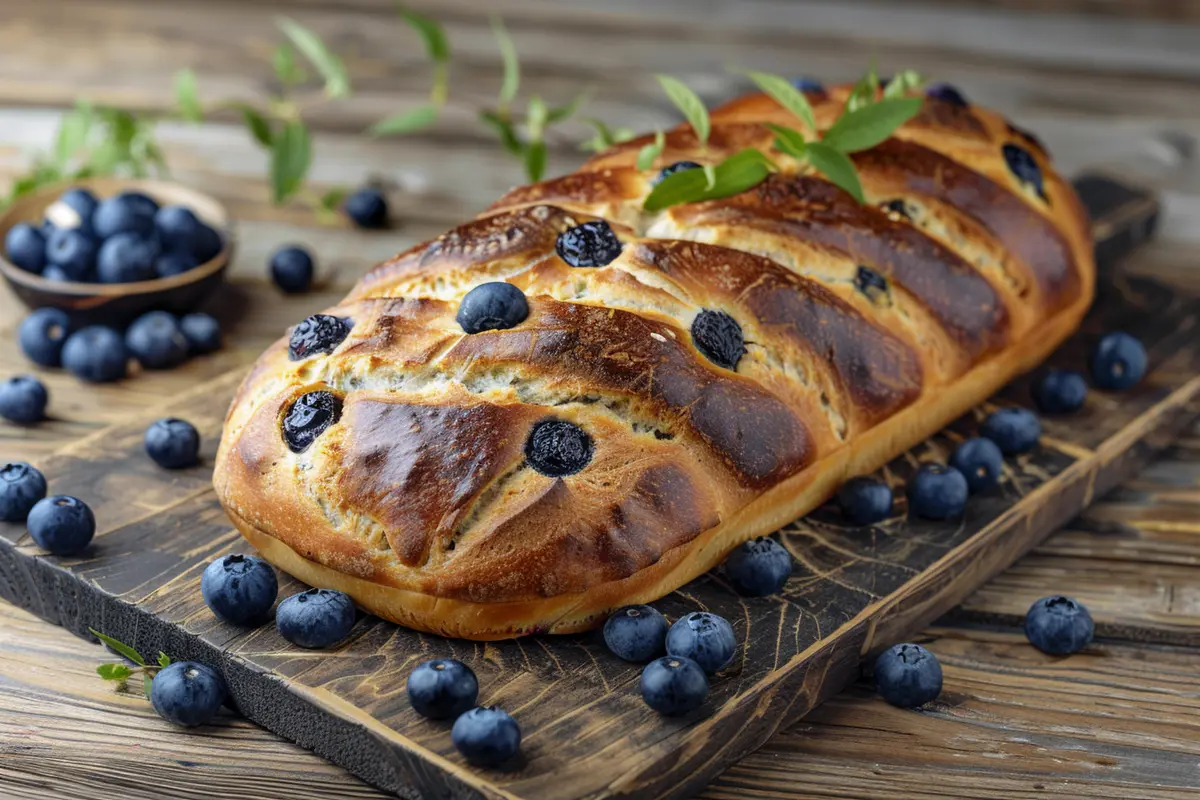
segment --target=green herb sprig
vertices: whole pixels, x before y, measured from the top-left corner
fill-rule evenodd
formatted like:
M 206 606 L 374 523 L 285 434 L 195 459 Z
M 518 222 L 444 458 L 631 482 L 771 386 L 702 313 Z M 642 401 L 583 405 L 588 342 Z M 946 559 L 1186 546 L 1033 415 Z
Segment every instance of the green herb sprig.
M 109 636 L 89 627 L 89 631 L 101 641 L 132 662 L 137 666 L 131 667 L 122 663 L 107 663 L 99 665 L 96 671 L 102 679 L 116 683 L 119 690 L 126 687 L 128 679 L 138 673 L 142 675 L 144 696 L 149 700 L 153 678 L 161 668 L 168 667 L 173 660 L 163 652 L 159 652 L 155 663 L 147 662 L 135 649 Z

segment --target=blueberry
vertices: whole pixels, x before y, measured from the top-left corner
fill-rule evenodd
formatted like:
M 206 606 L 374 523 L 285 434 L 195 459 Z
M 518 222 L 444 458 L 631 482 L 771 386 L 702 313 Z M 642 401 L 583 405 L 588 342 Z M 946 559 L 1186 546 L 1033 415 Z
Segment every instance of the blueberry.
M 879 206 L 888 216 L 894 220 L 901 218 L 911 222 L 913 219 L 913 213 L 904 199 L 900 198 L 894 198 L 884 202 Z M 859 286 L 860 278 L 856 276 L 856 286 L 862 291 L 866 292 L 863 286 Z M 886 280 L 881 276 L 878 277 L 883 280 L 880 288 L 886 291 Z M 863 281 L 869 280 L 869 278 L 864 278 Z
M 72 281 L 85 281 L 96 266 L 98 242 L 89 234 L 73 229 L 56 229 L 50 236 L 46 245 L 46 258 L 50 265 L 56 266 Z
M 62 495 L 53 495 L 39 500 L 28 513 L 27 526 L 29 534 L 40 547 L 57 556 L 71 556 L 83 550 L 92 540 L 95 530 L 95 520 L 92 510 L 82 501 L 74 497 Z
M 378 229 L 386 226 L 388 218 L 388 207 L 386 199 L 379 190 L 372 188 L 361 188 L 349 196 L 344 203 L 344 211 L 355 224 L 361 228 L 368 229 Z
M 60 267 L 56 265 L 47 265 L 43 270 L 41 275 L 44 279 L 52 281 L 71 282 L 76 280 Z M 92 272 L 82 277 L 79 282 L 95 282 L 95 273 Z
M 853 285 L 872 302 L 880 302 L 886 299 L 888 290 L 888 282 L 886 277 L 880 273 L 864 265 L 858 265 Z
M 954 467 L 949 467 L 938 464 L 925 464 L 915 474 L 909 486 L 909 506 L 912 513 L 918 516 L 935 520 L 942 520 L 960 515 L 964 511 L 969 493 L 968 483 L 964 475 Z
M 603 635 L 607 648 L 617 657 L 629 662 L 645 662 L 664 652 L 665 640 L 669 626 L 665 617 L 655 609 L 646 605 L 631 605 L 620 609 L 612 614 L 604 624 Z
M 1036 415 L 1026 409 L 1020 408 L 1002 408 L 990 414 L 981 426 L 981 435 L 995 442 L 1004 455 L 1014 455 L 1027 452 L 1033 449 L 1036 445 L 1041 433 L 1041 425 Z
M 155 711 L 165 720 L 176 725 L 194 727 L 206 724 L 214 718 L 227 698 L 227 687 L 221 675 L 209 666 L 195 662 L 182 661 L 173 663 L 158 671 L 151 684 L 150 700 Z
M 1003 468 L 1003 456 L 999 447 L 991 439 L 979 437 L 965 440 L 956 448 L 950 460 L 950 465 L 961 473 L 966 480 L 969 492 L 973 494 L 987 490 L 998 484 Z
M 155 240 L 133 232 L 122 232 L 114 235 L 104 241 L 99 250 L 96 270 L 98 280 L 102 283 L 126 283 L 150 280 L 156 277 L 155 264 L 160 252 L 160 248 Z
M 100 326 L 88 326 L 69 335 L 62 349 L 62 365 L 79 379 L 91 382 L 106 382 L 118 380 L 126 376 L 128 356 L 123 337 L 111 328 Z
M 671 656 L 681 657 L 693 660 L 708 674 L 713 674 L 732 662 L 736 648 L 736 639 L 730 624 L 723 618 L 709 612 L 692 612 L 675 622 L 669 630 L 666 640 L 667 653 Z
M 97 237 L 106 240 L 118 234 L 125 233 L 136 234 L 138 238 L 145 239 L 154 235 L 155 231 L 154 217 L 158 206 L 142 193 L 127 192 L 102 200 L 92 216 L 92 227 Z
M 893 494 L 891 489 L 886 483 L 864 476 L 858 476 L 847 481 L 839 490 L 837 496 L 843 515 L 851 524 L 861 527 L 878 523 L 888 518 L 892 512 L 893 504 Z
M 355 622 L 355 610 L 351 597 L 339 591 L 314 588 L 291 596 L 280 602 L 276 612 L 276 625 L 281 635 L 290 642 L 304 648 L 322 648 L 329 647 L 339 642 L 349 634 Z
M 452 659 L 435 659 L 420 664 L 410 674 L 407 681 L 407 694 L 413 709 L 423 716 L 433 719 L 453 719 L 475 707 L 478 697 L 478 681 L 472 670 L 460 661 Z
M 744 337 L 741 327 L 735 319 L 725 312 L 703 309 L 693 321 L 691 328 L 693 342 L 696 347 L 707 359 L 723 368 L 736 371 L 738 362 L 746 352 Z
M 702 165 L 696 162 L 687 160 L 682 160 L 671 164 L 662 168 L 652 182 L 655 186 L 665 178 L 677 172 L 703 168 Z
M 1040 197 L 1045 198 L 1043 176 L 1039 165 L 1030 152 L 1024 148 L 1010 143 L 1005 143 L 1002 148 L 1003 156 L 1011 172 L 1021 183 L 1031 185 Z
M 179 327 L 188 343 L 190 352 L 194 354 L 204 354 L 213 352 L 221 348 L 222 336 L 219 322 L 215 318 L 208 314 L 197 312 L 183 316 L 179 321 Z
M 814 78 L 808 77 L 800 77 L 792 80 L 792 85 L 801 92 L 822 93 L 826 90 L 822 82 Z
M 45 265 L 45 255 L 46 245 L 45 236 L 42 231 L 27 223 L 21 222 L 10 228 L 5 237 L 5 250 L 10 261 L 19 268 L 34 273 L 40 273 Z
M 183 363 L 187 358 L 189 350 L 188 342 L 179 327 L 178 320 L 172 315 L 163 311 L 151 311 L 139 317 L 131 323 L 125 334 L 125 344 L 128 351 L 146 369 L 168 369 Z
M 289 294 L 302 293 L 309 290 L 313 281 L 315 268 L 313 259 L 308 251 L 298 246 L 286 246 L 279 249 L 272 255 L 270 263 L 270 273 L 273 280 L 282 291 Z
M 935 700 L 941 692 L 943 680 L 942 670 L 937 657 L 921 645 L 907 643 L 895 645 L 881 653 L 875 663 L 875 676 L 878 693 L 890 704 L 903 708 L 914 708 Z
M 74 229 L 86 234 L 93 234 L 92 217 L 100 202 L 89 190 L 76 187 L 66 191 L 44 211 L 45 220 L 56 229 Z
M 540 474 L 556 478 L 577 473 L 589 464 L 594 450 L 591 438 L 581 427 L 570 422 L 551 418 L 543 420 L 535 424 L 526 442 L 525 455 L 531 467 Z
M 744 596 L 759 597 L 775 594 L 782 590 L 792 572 L 792 556 L 778 541 L 769 537 L 761 537 L 743 543 L 729 554 L 724 563 L 724 574 L 738 593 Z
M 621 254 L 622 244 L 606 221 L 598 220 L 584 223 L 563 232 L 557 237 L 556 250 L 559 256 L 571 267 L 599 267 L 607 265 Z
M 163 248 L 168 251 L 185 252 L 192 255 L 195 251 L 202 224 L 189 208 L 177 205 L 159 208 L 154 216 L 154 225 Z
M 164 469 L 180 469 L 194 466 L 199 463 L 200 436 L 196 428 L 189 422 L 175 418 L 165 418 L 154 421 L 144 432 L 144 447 L 151 459 Z
M 289 338 L 289 360 L 296 361 L 315 355 L 332 353 L 348 335 L 353 326 L 353 320 L 324 314 L 316 314 L 307 318 L 295 326 Z
M 0 467 L 0 520 L 8 522 L 23 522 L 36 503 L 46 496 L 47 483 L 41 472 L 25 462 L 9 462 Z
M 50 367 L 60 366 L 63 345 L 70 332 L 71 325 L 69 316 L 64 312 L 55 308 L 43 307 L 35 310 L 24 318 L 19 327 L 18 336 L 20 347 L 27 358 L 40 365 Z
M 48 402 L 48 394 L 44 385 L 31 375 L 19 375 L 0 383 L 0 417 L 19 424 L 28 424 L 40 421 L 45 418 L 45 408 Z
M 489 282 L 473 287 L 463 298 L 455 319 L 466 333 L 473 334 L 485 331 L 510 329 L 524 321 L 528 317 L 529 309 L 525 294 L 517 287 L 504 282 Z
M 1147 353 L 1138 339 L 1123 332 L 1116 332 L 1103 336 L 1090 356 L 1090 370 L 1093 381 L 1098 388 L 1109 390 L 1123 390 L 1132 387 L 1144 377 L 1147 367 Z
M 1045 374 L 1031 386 L 1031 395 L 1040 412 L 1050 414 L 1061 414 L 1077 411 L 1083 406 L 1087 392 L 1087 385 L 1083 375 L 1077 371 L 1061 370 L 1051 370 Z
M 304 394 L 295 401 L 289 409 L 283 421 L 282 429 L 285 442 L 292 451 L 298 453 L 308 448 L 330 425 L 334 424 L 340 419 L 342 407 L 341 400 L 329 392 L 318 391 Z
M 938 99 L 959 107 L 965 107 L 969 106 L 969 102 L 962 93 L 950 84 L 942 83 L 936 83 L 929 86 L 926 90 L 926 96 Z
M 203 264 L 207 263 L 217 256 L 225 246 L 221 234 L 212 227 L 201 222 L 195 238 L 193 254 L 198 264 Z
M 206 604 L 219 619 L 235 625 L 254 625 L 267 618 L 278 592 L 278 583 L 274 569 L 264 560 L 255 556 L 232 554 L 215 560 L 206 567 L 201 577 L 201 591 Z
M 1063 596 L 1052 596 L 1040 599 L 1031 606 L 1025 618 L 1024 629 L 1029 642 L 1043 652 L 1052 655 L 1068 655 L 1079 651 L 1092 641 L 1094 633 L 1094 622 L 1088 610 L 1074 599 Z
M 499 767 L 516 756 L 520 749 L 521 731 L 515 720 L 506 712 L 495 706 L 473 708 L 459 716 L 452 727 L 451 736 L 453 744 L 469 763 L 477 767 L 492 768 Z
M 185 273 L 198 266 L 198 261 L 192 253 L 180 251 L 170 251 L 159 255 L 154 262 L 154 270 L 156 277 L 165 278 Z
M 677 656 L 664 656 L 646 665 L 641 675 L 640 688 L 643 700 L 651 708 L 661 714 L 669 716 L 682 715 L 694 710 L 703 704 L 709 688 L 708 680 L 704 670 L 693 659 Z

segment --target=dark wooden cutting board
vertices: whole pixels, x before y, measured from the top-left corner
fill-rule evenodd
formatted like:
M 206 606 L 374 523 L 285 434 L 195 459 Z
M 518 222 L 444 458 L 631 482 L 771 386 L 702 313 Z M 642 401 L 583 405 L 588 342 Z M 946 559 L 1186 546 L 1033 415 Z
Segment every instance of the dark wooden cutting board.
M 331 651 L 305 651 L 287 644 L 272 626 L 242 630 L 217 622 L 202 603 L 198 581 L 204 566 L 219 555 L 248 549 L 226 519 L 210 487 L 210 469 L 225 409 L 242 373 L 231 373 L 164 402 L 158 412 L 78 441 L 40 464 L 55 492 L 75 494 L 93 506 L 99 535 L 82 557 L 46 558 L 26 537 L 22 526 L 0 524 L 0 595 L 85 637 L 91 626 L 146 651 L 203 661 L 222 669 L 241 711 L 251 719 L 333 760 L 376 785 L 411 798 L 483 797 L 528 800 L 682 797 L 858 676 L 861 658 L 910 634 L 943 613 L 1144 462 L 1200 411 L 1200 302 L 1157 284 L 1109 273 L 1083 329 L 1056 353 L 1051 363 L 1080 368 L 1099 333 L 1122 328 L 1141 338 L 1150 353 L 1151 372 L 1137 388 L 1121 395 L 1093 393 L 1082 413 L 1045 421 L 1045 434 L 1037 451 L 1010 462 L 1005 482 L 991 494 L 971 499 L 965 519 L 942 523 L 906 519 L 902 500 L 894 519 L 872 529 L 845 528 L 833 508 L 823 508 L 779 532 L 798 564 L 783 596 L 741 599 L 715 573 L 704 576 L 656 604 L 671 618 L 702 607 L 728 617 L 745 649 L 716 681 L 706 706 L 686 718 L 662 719 L 643 705 L 636 689 L 640 668 L 610 657 L 595 634 L 478 644 L 418 634 L 364 615 L 345 644 Z M 409 709 L 403 685 L 413 665 L 439 655 L 466 660 L 481 679 L 481 702 L 499 704 L 515 715 L 524 730 L 522 761 L 505 772 L 467 768 L 450 743 L 449 725 L 420 719 Z M 1144 238 L 1152 224 L 1153 204 L 1104 183 L 1081 184 L 1086 198 L 1103 212 L 1096 227 L 1104 260 L 1121 255 Z M 159 471 L 141 450 L 141 433 L 152 419 L 169 414 L 190 419 L 205 436 L 206 467 L 180 472 Z M 898 487 L 923 459 L 946 457 L 956 441 L 976 430 L 982 407 L 882 471 Z M 1027 404 L 1028 382 L 1023 378 L 1002 392 L 1002 401 Z M 281 597 L 302 587 L 284 575 Z

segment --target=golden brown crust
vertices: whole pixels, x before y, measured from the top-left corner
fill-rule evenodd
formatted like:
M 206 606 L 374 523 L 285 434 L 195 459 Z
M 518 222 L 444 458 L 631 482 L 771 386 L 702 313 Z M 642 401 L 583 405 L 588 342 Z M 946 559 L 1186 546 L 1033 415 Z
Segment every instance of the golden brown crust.
M 821 503 L 848 475 L 869 471 L 933 432 L 1037 362 L 1074 328 L 1089 303 L 1094 277 L 1084 213 L 1070 189 L 1050 168 L 1045 152 L 992 112 L 927 100 L 921 114 L 880 146 L 854 155 L 869 204 L 864 205 L 777 153 L 783 171 L 743 195 L 646 213 L 640 207 L 657 169 L 684 158 L 709 163 L 744 147 L 770 148 L 773 135 L 762 123 L 796 124 L 773 100 L 756 94 L 717 110 L 707 149 L 684 127 L 670 133 L 655 171 L 636 170 L 637 141 L 611 149 L 572 175 L 511 191 L 484 216 L 379 265 L 330 314 L 350 321 L 349 335 L 329 353 L 292 361 L 284 340 L 267 351 L 244 382 L 229 412 L 215 475 L 217 492 L 242 533 L 273 562 L 309 583 L 347 590 L 368 610 L 415 628 L 478 639 L 586 628 L 618 605 L 655 599 L 711 567 L 737 542 L 769 532 Z M 470 288 L 495 279 L 519 286 L 529 299 L 529 318 L 512 329 L 465 335 L 454 319 L 460 300 Z M 530 466 L 526 445 L 535 426 L 550 418 L 573 422 L 590 436 L 590 461 L 575 473 L 551 478 Z M 594 219 L 607 219 L 624 246 L 614 262 L 599 268 L 571 268 L 554 251 L 560 232 Z M 307 447 L 293 453 L 279 427 L 297 398 L 312 391 L 330 392 L 341 415 Z M 692 325 L 706 310 L 727 313 L 741 328 L 746 348 L 733 369 L 710 360 L 693 339 Z M 1000 151 L 1005 142 L 1026 148 L 1045 174 L 1043 196 L 1011 177 Z M 841 86 L 811 97 L 822 128 L 834 120 L 849 90 Z

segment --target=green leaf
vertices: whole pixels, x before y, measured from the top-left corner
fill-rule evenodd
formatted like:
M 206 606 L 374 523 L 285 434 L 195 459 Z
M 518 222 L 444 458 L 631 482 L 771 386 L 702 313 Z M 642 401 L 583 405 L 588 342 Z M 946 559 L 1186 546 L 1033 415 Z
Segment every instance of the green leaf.
M 273 191 L 273 197 L 276 204 L 281 203 L 295 192 L 304 180 L 311 162 L 311 143 L 309 131 L 303 123 L 298 121 L 287 122 L 273 142 L 270 174 Z
M 654 187 L 643 203 L 643 208 L 648 211 L 656 211 L 678 204 L 728 197 L 750 189 L 762 182 L 776 166 L 763 152 L 749 147 L 734 154 L 715 166 L 715 178 L 711 187 L 705 170 L 682 170 L 666 177 Z
M 274 51 L 272 59 L 273 67 L 277 77 L 285 87 L 302 82 L 305 78 L 303 70 L 299 68 L 295 61 L 295 52 L 293 47 L 287 43 L 281 43 Z
M 707 164 L 702 167 L 702 169 L 706 180 L 705 187 L 706 192 L 710 191 L 715 187 L 717 179 L 716 166 L 711 164 Z
M 143 673 L 143 692 L 144 696 L 147 700 L 151 697 L 153 677 L 148 673 Z
M 161 650 L 158 655 L 157 662 L 160 667 L 167 667 L 172 663 L 172 659 L 168 656 Z
M 546 123 L 548 118 L 548 109 L 543 100 L 535 94 L 529 101 L 526 116 L 526 125 L 530 142 L 542 140 Z
M 442 26 L 435 20 L 400 6 L 398 10 L 402 18 L 418 33 L 424 44 L 430 59 L 434 62 L 439 64 L 448 62 L 450 57 L 448 42 Z
M 272 130 L 269 122 L 264 116 L 251 106 L 247 104 L 241 104 L 236 107 L 241 113 L 245 124 L 254 139 L 263 147 L 270 148 L 272 143 Z
M 312 31 L 289 18 L 283 18 L 277 23 L 299 52 L 305 56 L 319 72 L 325 81 L 325 93 L 332 98 L 341 98 L 350 95 L 350 80 L 344 64 L 340 58 L 327 48 L 323 41 Z
M 101 641 L 120 654 L 140 666 L 144 666 L 147 664 L 137 651 L 121 642 L 113 638 L 99 632 L 94 629 L 89 627 L 89 631 Z
M 520 67 L 518 55 L 514 44 L 499 16 L 493 16 L 492 21 L 492 29 L 500 50 L 503 66 L 503 79 L 498 98 L 498 104 L 501 109 L 507 109 L 518 94 L 520 82 Z
M 853 111 L 843 113 L 821 139 L 825 144 L 842 152 L 849 153 L 872 148 L 888 138 L 894 131 L 918 113 L 924 98 L 910 98 L 881 100 Z
M 523 148 L 516 134 L 514 126 L 510 120 L 493 111 L 482 111 L 479 118 L 497 133 L 504 149 L 512 155 L 520 157 L 523 153 Z
M 198 98 L 197 81 L 195 73 L 189 69 L 181 69 L 176 74 L 174 87 L 177 105 L 184 120 L 195 123 L 203 121 L 203 110 Z
M 873 59 L 869 71 L 853 86 L 845 107 L 846 112 L 853 111 L 866 106 L 874 102 L 878 88 L 879 82 L 875 64 Z
M 392 115 L 372 125 L 369 131 L 372 135 L 379 136 L 411 132 L 426 127 L 436 121 L 438 113 L 437 107 L 433 105 L 425 105 Z
M 746 73 L 756 84 L 762 90 L 791 113 L 802 121 L 813 131 L 818 130 L 814 114 L 811 106 L 804 94 L 793 85 L 788 79 L 772 74 L 751 71 Z
M 547 116 L 547 124 L 553 124 L 564 121 L 575 115 L 582 106 L 590 99 L 591 90 L 584 90 L 574 97 L 565 105 L 549 109 Z
M 822 142 L 813 142 L 808 144 L 808 152 L 809 162 L 826 178 L 852 195 L 860 204 L 865 202 L 862 187 L 856 169 L 848 156 Z
M 910 92 L 920 89 L 925 82 L 923 77 L 914 70 L 902 70 L 894 75 L 884 89 L 883 94 L 883 99 L 892 99 L 906 97 Z
M 96 671 L 101 678 L 107 681 L 119 681 L 124 680 L 133 674 L 131 669 L 123 664 L 107 663 L 98 666 Z
M 547 157 L 546 144 L 541 140 L 530 142 L 526 148 L 524 161 L 526 173 L 531 182 L 539 181 L 544 174 Z
M 683 82 L 671 76 L 661 74 L 656 76 L 664 91 L 671 100 L 680 110 L 691 125 L 698 139 L 703 143 L 707 143 L 710 132 L 710 122 L 708 113 L 701 99 Z
M 637 158 L 636 167 L 640 170 L 648 170 L 652 168 L 654 161 L 660 156 L 665 144 L 665 134 L 660 130 L 655 133 L 655 138 L 653 142 L 643 146 L 640 150 Z
M 581 149 L 598 152 L 617 143 L 628 141 L 636 135 L 630 128 L 622 127 L 611 129 L 601 120 L 594 118 L 584 118 L 582 121 L 592 126 L 595 132 L 592 138 L 580 144 Z
M 765 123 L 767 127 L 777 134 L 774 145 L 780 151 L 794 158 L 804 160 L 807 156 L 807 142 L 799 131 L 772 123 Z
M 65 114 L 61 121 L 56 140 L 55 149 L 55 163 L 60 169 L 66 165 L 73 155 L 81 149 L 86 143 L 93 124 L 93 113 L 90 105 L 81 102 L 77 104 L 76 108 Z

